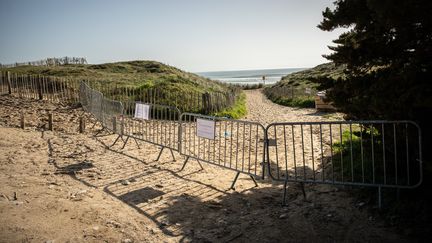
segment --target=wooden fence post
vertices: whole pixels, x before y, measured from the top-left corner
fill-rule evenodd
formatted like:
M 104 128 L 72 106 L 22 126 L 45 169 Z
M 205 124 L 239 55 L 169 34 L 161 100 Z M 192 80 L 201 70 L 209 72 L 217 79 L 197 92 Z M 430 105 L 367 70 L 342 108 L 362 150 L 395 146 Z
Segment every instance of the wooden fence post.
M 79 131 L 80 133 L 84 133 L 85 131 L 85 122 L 84 117 L 81 116 L 79 120 Z
M 113 128 L 113 132 L 116 133 L 117 131 L 117 120 L 115 116 L 112 117 Z
M 209 114 L 211 111 L 211 101 L 210 94 L 207 92 L 202 94 L 202 101 L 203 109 L 205 113 L 205 114 Z
M 10 72 L 8 72 L 10 71 L 6 72 L 6 76 L 8 85 L 8 93 L 11 94 L 12 94 L 12 88 L 10 76 Z
M 21 129 L 25 129 L 25 121 L 24 112 L 21 113 L 20 121 L 20 125 Z
M 42 100 L 43 98 L 42 86 L 40 74 L 39 76 L 38 74 L 37 78 L 37 82 L 38 96 L 39 100 Z
M 50 113 L 48 115 L 48 129 L 49 131 L 53 131 L 53 115 L 54 114 Z

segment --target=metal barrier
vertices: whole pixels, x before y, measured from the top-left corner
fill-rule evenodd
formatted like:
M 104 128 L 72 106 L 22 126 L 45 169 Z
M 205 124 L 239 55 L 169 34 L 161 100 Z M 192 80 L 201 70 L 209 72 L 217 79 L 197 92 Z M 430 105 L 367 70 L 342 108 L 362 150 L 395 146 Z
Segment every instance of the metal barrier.
M 102 99 L 102 113 L 101 111 L 102 116 L 101 123 L 103 128 L 109 130 L 114 133 L 120 134 L 121 132 L 120 121 L 122 120 L 124 108 L 123 109 L 123 104 L 119 101 L 111 100 L 104 97 Z
M 104 99 L 108 103 L 110 103 L 109 100 L 105 99 L 104 98 L 102 93 L 93 89 L 90 88 L 85 82 L 81 81 L 80 84 L 79 96 L 79 100 L 84 110 L 84 111 L 88 112 L 93 115 L 96 119 L 96 121 L 93 125 L 93 127 L 98 123 L 96 122 L 100 122 L 102 126 L 102 129 L 97 132 L 96 135 L 100 133 L 101 131 L 106 130 L 108 123 L 104 123 L 104 119 L 103 110 L 104 109 L 103 105 Z M 111 105 L 107 104 L 108 108 Z
M 156 161 L 159 160 L 162 153 L 165 148 L 169 149 L 174 160 L 175 158 L 172 150 L 179 151 L 179 134 L 180 123 L 178 120 L 180 116 L 180 112 L 176 107 L 146 103 L 136 102 L 136 104 L 143 105 L 148 107 L 148 115 L 144 119 L 137 117 L 136 110 L 130 115 L 124 115 L 121 122 L 122 128 L 121 132 L 113 145 L 123 136 L 126 136 L 126 140 L 124 140 L 123 149 L 129 138 L 144 141 L 156 145 L 161 146 L 161 149 Z
M 186 159 L 182 168 L 183 169 L 190 158 L 196 159 L 201 167 L 200 161 L 226 168 L 237 172 L 231 187 L 233 189 L 240 173 L 249 175 L 256 185 L 255 177 L 264 177 L 265 145 L 266 137 L 264 127 L 259 123 L 208 116 L 190 113 L 183 113 L 180 118 L 181 122 L 180 137 L 180 154 L 185 155 Z
M 85 111 L 91 112 L 102 125 L 103 129 L 107 129 L 119 135 L 113 145 L 120 139 L 124 142 L 123 149 L 127 143 L 129 138 L 133 138 L 139 148 L 138 139 L 162 147 L 156 160 L 158 161 L 165 147 L 169 149 L 174 160 L 173 150 L 186 157 L 181 170 L 183 170 L 190 158 L 196 159 L 202 169 L 201 161 L 237 172 L 231 187 L 233 189 L 240 173 L 247 174 L 256 184 L 255 177 L 265 177 L 265 169 L 268 168 L 268 175 L 274 180 L 284 182 L 284 204 L 286 199 L 287 182 L 296 182 L 301 183 L 304 195 L 304 183 L 373 187 L 378 187 L 378 203 L 381 208 L 381 188 L 416 188 L 423 182 L 421 131 L 416 123 L 409 121 L 345 121 L 272 123 L 265 128 L 260 123 L 187 113 L 181 114 L 177 107 L 136 102 L 134 111 L 130 105 L 127 113 L 121 102 L 107 99 L 100 92 L 93 90 L 83 81 L 80 85 L 80 101 Z
M 334 122 L 300 122 L 274 123 L 267 126 L 266 131 L 268 140 L 267 151 L 268 173 L 273 180 L 284 181 L 284 202 L 285 204 L 287 182 L 300 182 L 304 193 L 303 183 L 314 183 L 342 185 L 378 187 L 378 203 L 381 207 L 381 188 L 414 188 L 420 185 L 423 179 L 422 168 L 421 133 L 419 126 L 415 123 L 410 121 L 338 121 Z
M 88 112 L 92 111 L 90 110 L 91 100 L 91 94 L 92 90 L 85 82 L 81 81 L 80 83 L 79 92 L 79 101 L 82 106 L 84 110 L 84 111 Z

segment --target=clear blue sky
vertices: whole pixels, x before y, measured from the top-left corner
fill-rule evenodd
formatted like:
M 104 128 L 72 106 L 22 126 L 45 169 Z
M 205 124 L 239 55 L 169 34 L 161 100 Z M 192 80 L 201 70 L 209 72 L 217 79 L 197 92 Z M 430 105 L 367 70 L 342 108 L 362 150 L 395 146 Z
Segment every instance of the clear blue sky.
M 126 0 L 72 0 L 68 1 L 54 0 L 0 0 L 0 63 L 8 63 L 37 60 L 52 57 L 72 56 L 85 57 L 91 63 L 99 63 L 130 60 L 156 60 L 191 72 L 207 71 L 296 67 L 311 67 L 327 61 L 320 55 L 330 52 L 327 47 L 341 32 L 323 32 L 316 27 L 322 19 L 322 12 L 327 6 L 332 7 L 333 0 L 299 0 L 295 1 L 279 0 L 145 0 L 138 1 Z

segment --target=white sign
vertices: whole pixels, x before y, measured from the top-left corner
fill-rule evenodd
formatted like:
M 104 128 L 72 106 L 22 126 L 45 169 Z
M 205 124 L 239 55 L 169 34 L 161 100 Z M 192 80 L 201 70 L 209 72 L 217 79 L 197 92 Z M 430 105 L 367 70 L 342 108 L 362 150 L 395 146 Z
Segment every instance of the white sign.
M 143 104 L 139 103 L 136 103 L 135 110 L 135 116 L 133 117 L 146 120 L 149 120 L 150 106 L 150 105 Z
M 309 88 L 306 88 L 305 91 L 305 93 L 310 95 L 312 92 L 313 91 Z
M 201 137 L 214 140 L 215 138 L 215 121 L 211 120 L 201 119 L 197 118 L 197 136 L 200 137 Z

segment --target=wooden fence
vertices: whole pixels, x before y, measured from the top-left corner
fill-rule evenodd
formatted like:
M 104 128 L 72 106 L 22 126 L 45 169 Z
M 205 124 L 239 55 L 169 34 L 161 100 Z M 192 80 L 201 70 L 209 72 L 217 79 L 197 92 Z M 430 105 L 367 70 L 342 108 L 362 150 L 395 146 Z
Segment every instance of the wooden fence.
M 100 81 L 89 80 L 85 82 L 93 88 L 103 93 L 105 97 L 123 102 L 126 112 L 131 112 L 134 108 L 134 103 L 137 101 L 148 103 L 174 106 L 185 112 L 199 112 L 205 114 L 209 114 L 223 110 L 234 105 L 241 91 L 236 88 L 231 88 L 225 92 L 205 92 L 191 91 L 171 92 L 161 88 L 148 88 L 123 86 L 113 83 L 104 83 Z M 16 74 L 8 72 L 0 72 L 0 94 L 8 94 L 24 98 L 29 98 L 52 101 L 52 102 L 79 103 L 79 80 L 56 77 L 49 77 L 38 75 L 28 75 Z

